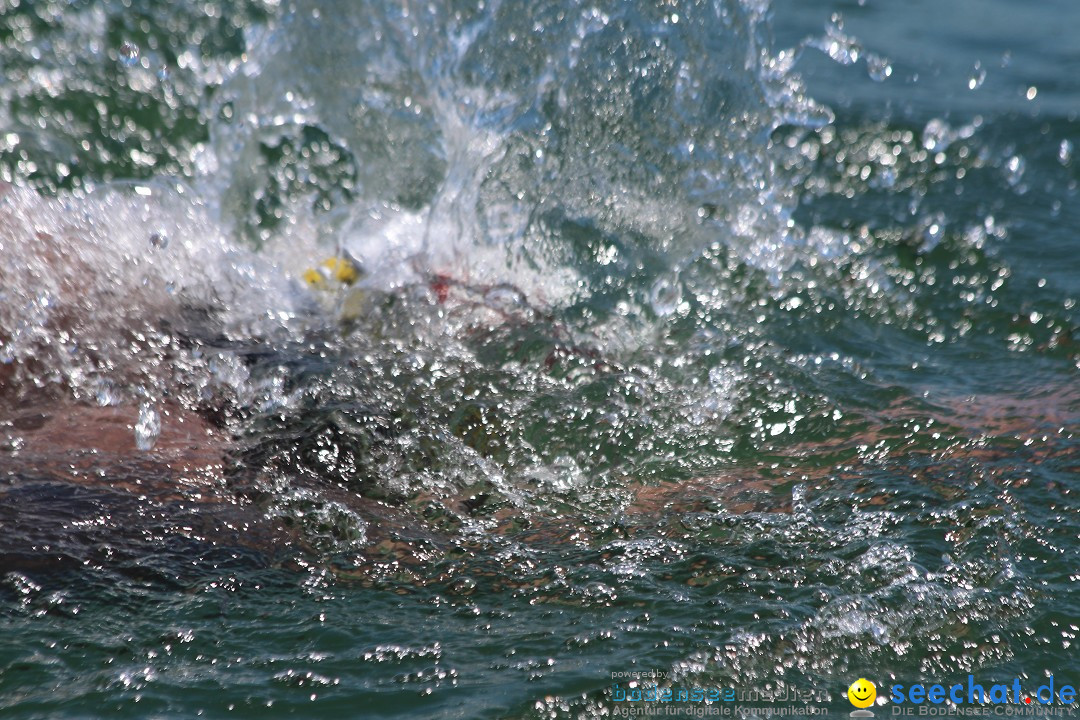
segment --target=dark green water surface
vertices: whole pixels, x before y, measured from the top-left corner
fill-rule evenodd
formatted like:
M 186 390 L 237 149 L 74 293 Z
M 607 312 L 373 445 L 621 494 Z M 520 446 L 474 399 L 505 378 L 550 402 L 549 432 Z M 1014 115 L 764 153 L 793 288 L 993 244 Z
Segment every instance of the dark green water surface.
M 168 717 L 603 718 L 619 711 L 629 672 L 662 672 L 661 687 L 820 693 L 810 704 L 838 715 L 851 711 L 845 689 L 860 676 L 878 683 L 878 718 L 892 712 L 888 686 L 962 682 L 1080 685 L 1079 199 L 1080 5 L 1070 2 L 716 0 L 711 3 L 272 2 L 0 2 L 0 179 L 19 188 L 0 198 L 0 336 L 7 374 L 0 380 L 0 718 Z M 179 408 L 216 429 L 200 447 L 220 462 L 201 491 L 183 468 L 154 460 L 155 421 Z M 306 288 L 300 271 L 344 250 L 364 267 L 363 297 Z M 128 414 L 131 442 L 112 454 L 93 451 L 105 411 Z M 39 414 L 83 418 L 42 452 Z M 725 704 L 671 703 L 687 715 Z

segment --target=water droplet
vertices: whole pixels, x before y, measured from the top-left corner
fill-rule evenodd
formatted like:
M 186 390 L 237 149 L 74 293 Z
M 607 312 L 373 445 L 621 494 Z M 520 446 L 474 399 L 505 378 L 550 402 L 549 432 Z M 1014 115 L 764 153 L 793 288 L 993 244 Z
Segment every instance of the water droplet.
M 501 285 L 488 290 L 484 295 L 484 301 L 486 305 L 496 310 L 507 313 L 512 313 L 516 311 L 520 311 L 528 308 L 528 303 L 523 293 L 515 288 L 507 286 Z
M 1020 183 L 1026 169 L 1026 164 L 1023 158 L 1019 156 L 1011 156 L 1006 163 L 1006 177 L 1010 186 L 1015 187 Z
M 945 216 L 939 213 L 928 219 L 923 231 L 923 243 L 921 249 L 924 252 L 930 252 L 940 244 L 945 235 L 946 225 Z
M 895 186 L 897 179 L 897 174 L 894 168 L 890 167 L 884 167 L 879 172 L 877 176 L 877 182 L 880 187 L 888 189 L 892 188 Z
M 97 385 L 96 400 L 99 406 L 117 405 L 121 403 L 122 397 L 111 382 L 102 379 Z
M 1067 140 L 1062 140 L 1059 146 L 1058 153 L 1058 160 L 1063 165 L 1068 165 L 1071 161 L 1073 150 L 1073 145 L 1071 141 Z
M 149 236 L 149 242 L 152 247 L 163 249 L 167 247 L 169 242 L 168 237 L 161 233 L 155 232 Z
M 822 51 L 835 61 L 843 65 L 851 65 L 858 61 L 862 49 L 854 38 L 847 35 L 843 32 L 843 17 L 838 13 L 834 13 L 831 17 L 830 22 L 826 24 L 825 37 L 808 40 L 807 45 Z
M 1038 91 L 1036 86 L 1030 86 L 1026 92 L 1026 99 L 1030 101 L 1030 100 L 1034 100 L 1037 95 Z
M 882 82 L 892 75 L 893 70 L 889 60 L 887 58 L 872 54 L 867 56 L 867 68 L 870 78 L 876 82 Z
M 677 279 L 668 275 L 657 280 L 652 289 L 650 299 L 653 310 L 660 316 L 666 316 L 675 312 L 681 302 L 682 296 L 681 288 Z
M 465 577 L 459 579 L 450 586 L 449 591 L 458 595 L 471 595 L 476 589 L 477 583 L 471 578 Z
M 936 153 L 945 151 L 956 137 L 955 133 L 947 123 L 939 119 L 931 119 L 924 128 L 922 140 L 923 146 L 928 151 Z
M 974 66 L 972 74 L 968 80 L 968 86 L 969 90 L 975 90 L 981 87 L 985 81 L 987 73 L 978 60 Z
M 146 402 L 140 404 L 138 420 L 135 426 L 135 438 L 137 449 L 147 451 L 153 448 L 160 434 L 161 427 L 159 414 L 150 403 Z
M 135 65 L 138 61 L 139 57 L 139 49 L 137 45 L 131 42 L 126 41 L 120 45 L 118 51 L 119 59 L 124 65 L 131 66 Z

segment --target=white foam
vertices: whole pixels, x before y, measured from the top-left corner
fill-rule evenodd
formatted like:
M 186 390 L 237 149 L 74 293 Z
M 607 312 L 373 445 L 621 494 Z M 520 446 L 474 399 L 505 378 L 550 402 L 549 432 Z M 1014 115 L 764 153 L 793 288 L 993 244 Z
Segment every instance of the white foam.
M 304 298 L 296 293 L 286 274 L 265 258 L 231 243 L 207 217 L 203 208 L 183 186 L 140 183 L 114 186 L 86 197 L 46 198 L 26 189 L 9 189 L 0 200 L 0 264 L 4 277 L 0 315 L 3 361 L 16 364 L 22 382 L 73 392 L 77 396 L 96 396 L 104 388 L 108 404 L 133 395 L 162 394 L 178 373 L 190 372 L 201 363 L 187 356 L 184 336 L 223 339 L 268 336 L 288 328 L 300 315 Z

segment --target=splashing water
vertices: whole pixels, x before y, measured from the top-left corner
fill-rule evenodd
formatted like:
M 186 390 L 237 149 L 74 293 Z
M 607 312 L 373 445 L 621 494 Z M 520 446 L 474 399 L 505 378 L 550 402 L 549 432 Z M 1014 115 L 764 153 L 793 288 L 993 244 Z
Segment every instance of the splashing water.
M 118 3 L 67 6 L 12 4 L 0 31 L 0 182 L 0 289 L 0 519 L 8 535 L 1 568 L 13 635 L 53 645 L 0 648 L 0 663 L 33 669 L 28 680 L 0 672 L 4 710 L 54 706 L 32 687 L 59 687 L 62 702 L 142 702 L 149 713 L 281 709 L 333 713 L 362 699 L 373 716 L 425 714 L 515 717 L 603 717 L 614 709 L 611 672 L 655 666 L 670 686 L 823 687 L 835 705 L 849 675 L 916 681 L 973 672 L 1029 677 L 1069 666 L 1077 527 L 1072 473 L 1077 445 L 1075 253 L 1057 229 L 1075 203 L 1072 120 L 995 114 L 993 93 L 1007 75 L 967 61 L 957 85 L 990 104 L 973 114 L 936 107 L 881 110 L 874 100 L 911 84 L 913 59 L 872 52 L 833 14 L 823 33 L 778 46 L 771 17 L 786 12 L 759 0 L 642 4 L 385 3 L 297 0 L 280 4 L 209 2 L 199 11 L 150 3 L 141 15 Z M 832 74 L 858 70 L 861 103 L 816 103 L 798 70 L 821 60 Z M 74 637 L 88 666 L 66 668 L 64 644 Z M 1022 77 L 1050 104 L 1054 83 Z M 1054 261 L 1026 263 L 1026 242 Z

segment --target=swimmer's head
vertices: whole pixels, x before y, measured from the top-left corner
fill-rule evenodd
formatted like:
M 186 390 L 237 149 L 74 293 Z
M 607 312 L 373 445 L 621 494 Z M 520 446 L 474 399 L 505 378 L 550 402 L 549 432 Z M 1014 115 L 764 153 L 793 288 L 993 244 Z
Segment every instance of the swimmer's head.
M 328 289 L 334 283 L 346 286 L 351 286 L 361 277 L 363 273 L 358 263 L 347 256 L 339 255 L 325 260 L 318 266 L 307 268 L 303 274 L 304 281 L 311 287 L 317 289 Z

